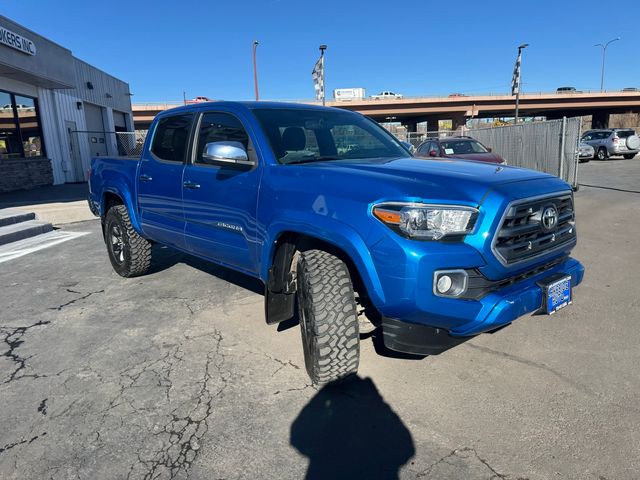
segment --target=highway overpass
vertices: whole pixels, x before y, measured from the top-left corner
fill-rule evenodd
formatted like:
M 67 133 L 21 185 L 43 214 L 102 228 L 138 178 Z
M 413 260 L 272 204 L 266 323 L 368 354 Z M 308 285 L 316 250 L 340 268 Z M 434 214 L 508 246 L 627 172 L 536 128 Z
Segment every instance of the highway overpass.
M 416 123 L 427 122 L 428 130 L 436 130 L 438 120 L 451 120 L 454 129 L 470 118 L 493 118 L 514 116 L 515 97 L 508 95 L 477 95 L 471 96 L 426 97 L 407 97 L 400 99 L 375 100 L 370 98 L 351 101 L 327 101 L 327 105 L 360 112 L 380 122 L 392 121 L 401 123 L 407 127 L 409 131 L 416 131 Z M 574 116 L 593 115 L 593 127 L 608 127 L 609 115 L 619 113 L 640 113 L 640 92 L 616 92 L 530 93 L 520 95 L 520 116 L 544 116 L 551 119 Z M 146 129 L 159 111 L 181 105 L 182 102 L 133 104 L 133 112 L 136 129 Z M 301 103 L 318 104 L 318 101 L 297 101 Z

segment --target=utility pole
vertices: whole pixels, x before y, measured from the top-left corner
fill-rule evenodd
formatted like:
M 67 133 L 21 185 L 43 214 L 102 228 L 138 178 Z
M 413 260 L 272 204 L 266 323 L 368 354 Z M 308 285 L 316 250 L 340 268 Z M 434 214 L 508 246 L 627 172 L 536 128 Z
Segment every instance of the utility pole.
M 327 48 L 327 45 L 323 44 L 319 46 L 319 48 L 321 53 L 322 63 L 322 105 L 325 106 L 326 92 L 325 73 L 324 56 L 324 52 Z
M 259 44 L 258 40 L 254 40 L 252 46 L 253 69 L 254 77 L 255 99 L 257 102 L 259 99 L 258 81 L 257 68 L 256 53 L 257 47 Z
M 186 105 L 186 91 L 183 91 L 183 105 Z
M 603 45 L 604 44 L 597 44 L 593 46 L 598 46 L 602 47 L 602 56 L 601 77 L 601 81 L 600 88 L 601 94 L 604 90 L 604 82 L 605 64 L 605 60 L 606 50 L 610 43 L 617 41 L 621 39 L 621 37 L 617 37 L 615 38 L 610 40 Z
M 517 66 L 518 71 L 517 72 L 517 80 L 516 78 L 517 84 L 516 96 L 515 109 L 515 115 L 514 124 L 518 125 L 519 115 L 519 101 L 521 86 L 521 74 L 520 72 L 521 66 L 519 63 Z M 517 62 L 521 62 L 521 54 L 522 50 L 523 50 L 529 46 L 528 44 L 521 44 L 518 48 L 518 57 Z

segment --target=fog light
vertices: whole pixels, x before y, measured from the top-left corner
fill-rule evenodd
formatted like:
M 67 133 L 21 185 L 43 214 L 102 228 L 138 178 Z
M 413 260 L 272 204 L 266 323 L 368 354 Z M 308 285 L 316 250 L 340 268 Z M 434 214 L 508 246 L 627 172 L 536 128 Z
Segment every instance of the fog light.
M 452 278 L 447 275 L 444 275 L 440 276 L 437 282 L 437 289 L 439 293 L 446 293 L 450 289 L 452 285 L 452 280 L 450 279 Z
M 446 297 L 458 297 L 466 292 L 468 279 L 467 271 L 459 269 L 460 270 L 443 270 L 434 272 L 434 282 L 433 291 L 435 295 Z

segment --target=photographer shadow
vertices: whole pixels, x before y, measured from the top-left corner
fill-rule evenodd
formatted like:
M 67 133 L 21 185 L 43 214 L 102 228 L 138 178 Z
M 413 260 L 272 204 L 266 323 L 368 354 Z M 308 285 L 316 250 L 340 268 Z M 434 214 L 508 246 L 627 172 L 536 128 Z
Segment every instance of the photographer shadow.
M 355 377 L 347 382 L 325 385 L 302 410 L 291 426 L 290 444 L 310 460 L 305 478 L 309 480 L 322 479 L 397 479 L 401 467 L 415 455 L 415 448 L 411 434 L 400 418 L 383 399 L 371 379 Z

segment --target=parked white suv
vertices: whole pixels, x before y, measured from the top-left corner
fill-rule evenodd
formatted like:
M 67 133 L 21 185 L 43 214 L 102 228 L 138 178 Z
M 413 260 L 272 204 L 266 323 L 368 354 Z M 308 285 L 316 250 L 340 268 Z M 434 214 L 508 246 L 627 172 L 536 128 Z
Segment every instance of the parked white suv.
M 383 91 L 376 95 L 371 95 L 372 100 L 373 99 L 393 99 L 391 98 L 402 99 L 403 95 L 389 91 Z
M 620 155 L 627 159 L 630 159 L 640 152 L 640 139 L 633 129 L 616 128 L 604 129 L 592 130 L 585 132 L 581 139 L 582 142 L 592 146 L 595 150 L 596 156 L 599 160 L 606 160 L 609 156 Z

